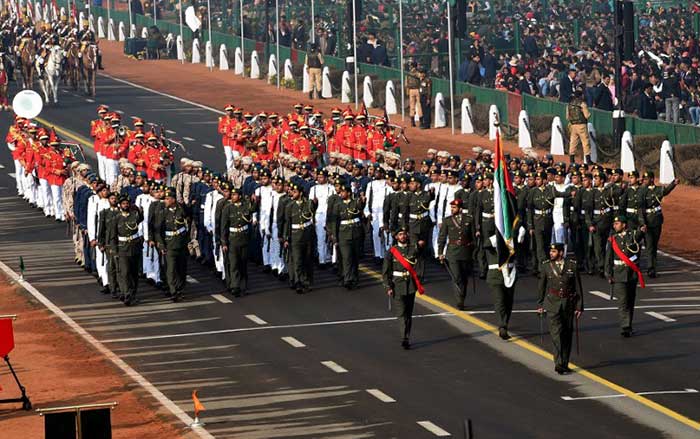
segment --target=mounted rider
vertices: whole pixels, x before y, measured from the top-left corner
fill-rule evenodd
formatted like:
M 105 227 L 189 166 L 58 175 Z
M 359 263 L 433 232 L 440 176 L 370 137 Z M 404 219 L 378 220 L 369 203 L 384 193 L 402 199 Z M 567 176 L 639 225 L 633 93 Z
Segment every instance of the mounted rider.
M 81 45 L 80 49 L 81 54 L 88 45 L 92 45 L 96 46 L 97 50 L 97 61 L 98 69 L 103 70 L 102 61 L 102 53 L 99 47 L 96 37 L 95 32 L 89 28 L 89 23 L 87 20 L 83 20 L 82 25 L 82 29 L 78 31 L 77 38 Z

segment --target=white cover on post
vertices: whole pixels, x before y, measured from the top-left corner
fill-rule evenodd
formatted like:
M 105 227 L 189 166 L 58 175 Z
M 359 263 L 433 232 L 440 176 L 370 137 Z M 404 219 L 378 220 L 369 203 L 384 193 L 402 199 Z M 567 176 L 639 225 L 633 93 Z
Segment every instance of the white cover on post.
M 99 16 L 97 22 L 97 31 L 98 37 L 99 39 L 103 39 L 105 38 L 104 25 L 104 20 L 102 16 Z M 63 7 L 62 10 L 63 12 Z
M 193 38 L 192 53 L 192 58 L 191 63 L 196 64 L 201 63 L 200 44 L 197 38 L 195 38 L 194 40 Z
M 141 30 L 141 38 L 147 39 L 148 37 L 148 29 L 145 25 Z
M 291 81 L 294 79 L 293 76 L 293 69 L 292 64 L 290 59 L 285 59 L 284 64 L 284 79 L 287 81 Z
M 497 129 L 500 134 L 500 117 L 498 107 L 494 104 L 489 107 L 489 140 L 496 140 Z
M 666 140 L 662 143 L 660 155 L 659 176 L 659 182 L 662 184 L 669 184 L 675 180 L 675 172 L 671 158 L 673 157 L 673 148 L 670 141 Z
M 123 22 L 121 21 L 120 20 L 118 27 L 118 38 L 120 42 L 121 42 L 125 41 L 126 37 L 125 32 L 125 26 Z
M 342 75 L 341 84 L 341 103 L 351 103 L 351 97 L 352 89 L 350 85 L 350 75 L 348 71 L 344 71 Z
M 373 90 L 371 78 L 369 76 L 365 76 L 363 80 L 363 97 L 362 95 L 363 102 L 366 108 L 371 108 L 373 104 L 374 100 L 373 95 Z
M 45 19 L 47 18 L 44 14 L 41 3 L 37 1 L 36 3 L 35 1 L 35 14 L 36 20 L 40 20 L 49 21 Z M 82 27 L 82 23 L 85 18 L 84 13 L 80 11 L 80 21 Z
M 270 84 L 273 82 L 273 77 L 277 77 L 277 62 L 274 54 L 271 54 L 269 58 L 267 79 Z
M 532 149 L 532 142 L 531 133 L 528 114 L 525 110 L 521 110 L 518 117 L 518 143 L 520 149 Z
M 130 27 L 129 38 L 135 38 L 137 34 L 136 25 L 134 24 L 133 23 Z
M 185 59 L 184 46 L 183 41 L 181 35 L 177 35 L 176 39 L 177 59 L 181 61 Z
M 221 44 L 220 46 L 219 57 L 219 69 L 222 70 L 229 70 L 228 58 L 227 51 L 225 44 Z
M 308 67 L 306 64 L 303 66 L 302 81 L 302 92 L 306 94 L 310 92 L 311 91 L 310 80 L 310 76 L 308 71 Z
M 435 97 L 435 111 L 434 128 L 441 128 L 447 126 L 446 118 L 445 103 L 443 94 L 440 92 L 438 92 Z
M 461 110 L 461 134 L 470 134 L 474 133 L 474 129 L 472 121 L 472 114 L 471 105 L 469 99 L 462 99 Z
M 598 158 L 597 155 L 597 137 L 596 133 L 595 128 L 592 123 L 588 122 L 587 127 L 589 136 L 591 152 L 591 161 L 596 163 Z
M 621 159 L 620 167 L 625 173 L 630 172 L 635 170 L 635 163 L 632 149 L 634 148 L 632 134 L 628 131 L 624 131 L 621 141 Z
M 397 104 L 395 94 L 395 87 L 393 81 L 389 80 L 386 84 L 385 93 L 385 110 L 387 114 L 392 115 L 398 113 Z
M 88 20 L 89 22 L 89 29 L 93 32 L 95 32 L 95 22 L 93 14 L 89 14 Z
M 325 65 L 322 72 L 322 85 L 321 96 L 326 99 L 329 99 L 333 97 L 331 84 L 330 77 L 330 73 L 329 68 Z
M 260 77 L 260 73 L 259 58 L 258 54 L 256 50 L 253 50 L 251 54 L 251 66 L 250 77 L 253 79 L 259 79 Z
M 205 43 L 205 63 L 207 67 L 211 69 L 214 67 L 213 52 L 213 48 L 210 40 Z
M 243 57 L 242 50 L 240 47 L 236 47 L 235 51 L 234 68 L 234 73 L 238 75 L 242 75 L 244 74 L 244 70 Z
M 108 31 L 107 39 L 110 41 L 112 41 L 116 40 L 115 34 L 114 23 L 113 19 L 110 18 L 109 20 Z
M 564 139 L 563 128 L 561 120 L 557 115 L 553 119 L 551 127 L 551 135 L 550 150 L 550 154 L 555 155 L 564 155 Z

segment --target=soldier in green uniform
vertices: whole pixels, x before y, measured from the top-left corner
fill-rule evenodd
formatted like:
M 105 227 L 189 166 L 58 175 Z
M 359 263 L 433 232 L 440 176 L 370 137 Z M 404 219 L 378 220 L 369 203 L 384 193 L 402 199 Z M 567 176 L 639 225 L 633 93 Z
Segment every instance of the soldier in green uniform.
M 314 219 L 315 213 L 313 203 L 303 196 L 303 187 L 290 182 L 291 200 L 285 207 L 285 226 L 283 230 L 284 247 L 288 253 L 288 263 L 291 287 L 299 294 L 310 292 L 313 274 L 315 236 Z
M 639 183 L 639 173 L 636 171 L 632 171 L 628 173 L 628 181 L 620 200 L 620 206 L 619 213 L 625 215 L 627 218 L 629 229 L 636 229 L 640 228 L 640 216 L 643 216 L 639 208 L 641 203 L 641 196 L 643 187 Z
M 621 209 L 621 203 L 625 190 L 623 182 L 624 170 L 617 168 L 611 171 L 610 182 L 606 187 L 612 210 L 613 210 L 612 215 L 625 214 Z
M 606 190 L 605 183 L 606 178 L 604 172 L 599 172 L 593 176 L 594 187 L 592 193 L 591 208 L 586 211 L 586 225 L 590 234 L 592 235 L 592 241 L 594 253 L 594 259 L 593 268 L 602 278 L 604 275 L 604 268 L 606 260 L 605 255 L 606 241 L 610 234 L 611 220 L 613 216 L 612 201 L 610 198 L 610 191 Z
M 483 248 L 483 241 L 481 238 L 481 233 L 479 229 L 481 214 L 477 212 L 477 206 L 481 197 L 481 193 L 485 190 L 483 186 L 483 174 L 476 174 L 474 182 L 474 188 L 470 194 L 468 203 L 469 209 L 472 213 L 472 220 L 475 246 L 474 247 L 473 256 L 476 263 L 480 279 L 485 279 L 488 270 L 488 266 Z
M 385 248 L 389 246 L 393 238 L 388 238 L 393 235 L 394 225 L 392 224 L 391 217 L 392 210 L 395 209 L 395 201 L 400 188 L 400 182 L 398 177 L 389 177 L 388 182 L 393 190 L 385 196 L 383 204 L 383 216 L 382 220 L 383 224 L 381 232 L 385 238 Z
M 188 253 L 187 248 L 188 240 L 188 216 L 184 207 L 176 201 L 176 191 L 172 188 L 166 188 L 164 196 L 164 205 L 162 211 L 156 215 L 154 227 L 155 240 L 159 251 L 165 260 L 166 270 L 166 276 L 170 298 L 176 303 L 183 299 L 183 292 L 186 282 Z
M 632 335 L 632 324 L 636 295 L 637 284 L 640 280 L 638 274 L 638 263 L 641 246 L 642 232 L 638 230 L 628 230 L 625 215 L 614 216 L 613 224 L 614 234 L 610 237 L 607 247 L 605 262 L 605 274 L 612 287 L 613 294 L 619 300 L 619 314 L 622 337 L 628 337 Z M 616 248 L 629 260 L 629 264 L 621 257 Z M 643 278 L 641 281 L 643 287 Z
M 640 195 L 641 201 L 639 208 L 641 210 L 640 221 L 642 225 L 641 229 L 645 234 L 645 244 L 647 251 L 648 265 L 648 273 L 650 277 L 656 278 L 656 271 L 658 244 L 662 232 L 663 218 L 661 203 L 662 199 L 671 193 L 678 183 L 677 179 L 667 186 L 659 186 L 655 185 L 655 177 L 653 172 L 649 171 L 644 174 L 644 187 Z
M 342 260 L 337 243 L 333 228 L 337 221 L 336 214 L 337 210 L 336 206 L 342 202 L 340 192 L 345 183 L 343 178 L 337 177 L 334 180 L 334 192 L 329 195 L 327 202 L 326 231 L 326 237 L 331 248 L 332 261 L 335 265 L 339 281 L 342 285 Z
M 228 270 L 226 275 L 229 292 L 236 297 L 240 297 L 244 287 L 247 287 L 247 273 L 249 234 L 249 230 L 257 205 L 246 198 L 243 198 L 240 189 L 232 187 L 230 202 L 226 204 L 221 214 L 221 228 L 220 233 L 221 247 L 225 256 L 228 260 Z
M 513 184 L 516 195 L 516 206 L 517 212 L 521 220 L 521 225 L 527 230 L 529 230 L 526 222 L 527 220 L 527 201 L 529 196 L 530 188 L 526 183 L 526 176 L 524 172 L 518 169 L 513 172 Z M 527 249 L 530 249 L 530 235 L 526 234 L 525 238 L 522 243 L 516 243 L 517 265 L 518 270 L 526 271 L 528 264 L 527 258 L 530 253 Z
M 405 349 L 410 349 L 410 343 L 409 339 L 412 325 L 412 314 L 415 301 L 415 295 L 419 287 L 407 268 L 393 255 L 391 250 L 385 253 L 382 272 L 383 284 L 388 296 L 393 299 L 393 307 L 399 322 L 400 333 L 402 338 L 401 346 Z M 410 266 L 416 267 L 418 249 L 416 244 L 409 241 L 408 228 L 402 227 L 395 234 L 395 248 Z
M 425 265 L 425 259 L 427 252 L 426 244 L 430 239 L 433 225 L 429 215 L 430 203 L 434 196 L 433 193 L 422 190 L 422 181 L 418 175 L 412 175 L 409 179 L 408 186 L 409 192 L 404 212 L 404 216 L 407 220 L 410 242 L 417 244 L 418 248 L 416 267 L 419 279 L 423 280 Z
M 504 277 L 499 265 L 499 260 L 497 251 L 488 235 L 483 235 L 484 251 L 488 265 L 488 270 L 486 278 L 486 282 L 489 286 L 491 290 L 494 303 L 495 313 L 498 321 L 499 335 L 503 340 L 507 340 L 511 337 L 508 333 L 508 325 L 512 313 L 514 297 L 515 282 L 509 287 L 506 285 Z M 504 269 L 513 270 L 515 264 L 509 261 Z
M 441 263 L 445 264 L 452 280 L 456 287 L 456 307 L 460 310 L 465 310 L 464 303 L 467 291 L 469 278 L 472 271 L 472 235 L 473 237 L 471 216 L 461 212 L 464 204 L 461 198 L 456 198 L 450 203 L 451 215 L 444 219 L 439 230 L 438 241 L 438 252 Z
M 289 278 L 288 267 L 285 255 L 288 251 L 284 247 L 284 232 L 286 229 L 286 210 L 291 202 L 291 197 L 289 194 L 289 182 L 284 179 L 284 177 L 279 176 L 275 178 L 276 184 L 280 185 L 282 193 L 278 201 L 277 216 L 278 237 L 280 244 L 280 257 L 282 258 L 283 266 L 282 270 L 278 272 L 278 279 L 283 282 Z
M 107 263 L 108 285 L 103 286 L 101 293 L 106 294 L 111 293 L 112 298 L 124 298 L 124 292 L 119 287 L 117 274 L 118 270 L 117 239 L 113 225 L 118 209 L 118 194 L 115 192 L 110 192 L 107 197 L 109 204 L 109 208 L 100 211 L 98 215 L 98 227 L 97 244 L 107 259 Z
M 546 172 L 538 172 L 535 177 L 535 187 L 530 191 L 529 195 L 527 213 L 527 222 L 529 229 L 530 236 L 534 241 L 535 254 L 537 259 L 535 266 L 536 267 L 535 274 L 539 273 L 540 264 L 548 259 L 547 250 L 552 238 L 553 221 L 552 212 L 556 195 L 553 186 L 547 184 L 547 176 Z
M 408 182 L 411 176 L 405 175 L 401 175 L 399 178 L 399 189 L 392 198 L 391 213 L 390 215 L 391 229 L 392 234 L 395 234 L 398 229 L 402 227 L 408 227 L 408 218 L 406 215 L 406 211 L 408 204 L 408 199 L 410 194 L 408 190 Z
M 223 259 L 224 272 L 223 277 L 223 282 L 227 290 L 230 291 L 230 286 L 228 273 L 229 269 L 229 261 L 225 253 L 221 247 L 221 235 L 224 209 L 230 203 L 232 186 L 229 182 L 222 182 L 220 185 L 220 189 L 223 197 L 216 202 L 215 209 L 215 225 L 214 232 L 215 258 L 219 258 Z
M 542 263 L 538 292 L 538 312 L 541 316 L 545 309 L 549 317 L 549 331 L 551 335 L 554 350 L 555 370 L 559 375 L 571 372 L 568 366 L 572 345 L 572 341 L 574 330 L 574 318 L 578 319 L 583 311 L 583 294 L 580 275 L 576 259 L 564 256 L 565 245 L 561 243 L 552 243 L 550 247 L 549 254 L 550 260 Z
M 352 198 L 352 189 L 350 185 L 342 185 L 340 193 L 341 201 L 334 204 L 332 234 L 339 250 L 341 263 L 339 269 L 342 286 L 349 290 L 356 288 L 359 281 L 359 261 L 362 255 L 364 240 L 364 229 L 361 216 L 364 205 L 363 194 L 359 198 Z
M 132 205 L 129 197 L 126 193 L 119 196 L 119 211 L 114 215 L 113 232 L 117 237 L 118 285 L 124 297 L 124 304 L 129 307 L 138 303 L 137 293 L 139 272 L 141 264 L 140 259 L 143 247 L 143 238 L 139 230 L 139 225 L 143 218 L 143 212 L 137 207 Z

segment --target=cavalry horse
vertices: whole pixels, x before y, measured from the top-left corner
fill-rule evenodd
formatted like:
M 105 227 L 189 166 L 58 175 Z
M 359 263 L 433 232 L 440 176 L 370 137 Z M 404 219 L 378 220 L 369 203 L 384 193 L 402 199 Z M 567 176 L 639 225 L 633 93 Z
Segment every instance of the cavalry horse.
M 82 60 L 82 72 L 81 76 L 84 82 L 86 95 L 95 96 L 95 88 L 97 64 L 97 46 L 94 44 L 85 44 L 81 50 Z
M 34 62 L 36 51 L 35 41 L 27 38 L 23 43 L 20 53 L 20 57 L 22 77 L 22 85 L 23 89 L 32 89 L 34 81 Z
M 80 57 L 81 57 L 78 43 L 74 40 L 70 39 L 64 48 L 66 54 L 65 58 L 64 83 L 70 84 L 71 88 L 76 91 L 78 90 L 78 86 L 81 75 L 81 62 Z
M 39 79 L 40 88 L 43 92 L 45 98 L 45 102 L 48 104 L 52 98 L 54 104 L 58 104 L 58 91 L 64 55 L 64 50 L 58 45 L 53 45 L 48 50 L 47 58 L 45 61 L 45 68 L 43 74 Z

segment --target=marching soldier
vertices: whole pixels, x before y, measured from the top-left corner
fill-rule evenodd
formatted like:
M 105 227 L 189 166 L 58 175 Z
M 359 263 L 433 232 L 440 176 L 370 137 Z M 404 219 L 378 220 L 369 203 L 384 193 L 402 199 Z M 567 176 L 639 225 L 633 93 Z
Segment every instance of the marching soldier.
M 539 274 L 540 264 L 547 260 L 547 249 L 552 237 L 553 224 L 552 209 L 555 197 L 553 187 L 547 184 L 547 176 L 545 172 L 538 172 L 535 177 L 535 188 L 531 190 L 529 196 L 527 213 L 528 217 L 527 222 L 530 232 L 531 237 L 534 241 L 534 245 L 536 258 L 535 271 L 535 275 Z
M 117 244 L 116 252 L 117 274 L 117 279 L 121 293 L 124 297 L 124 305 L 130 306 L 138 303 L 137 295 L 140 255 L 142 248 L 143 237 L 139 229 L 139 225 L 143 220 L 143 212 L 137 207 L 132 205 L 129 197 L 124 194 L 119 196 L 119 211 L 114 215 L 113 226 Z
M 463 203 L 462 199 L 457 198 L 450 203 L 451 215 L 446 217 L 442 222 L 438 238 L 438 252 L 441 263 L 445 264 L 448 272 L 456 287 L 456 307 L 460 310 L 465 310 L 464 303 L 467 291 L 468 282 L 472 269 L 472 238 L 473 234 L 472 229 L 471 216 L 462 213 Z
M 313 260 L 315 233 L 313 225 L 314 211 L 313 203 L 303 196 L 303 188 L 297 184 L 290 183 L 291 201 L 285 206 L 284 213 L 283 245 L 288 258 L 287 265 L 289 269 L 290 282 L 291 286 L 300 295 L 310 291 L 313 275 Z
M 574 318 L 579 319 L 583 311 L 583 294 L 580 275 L 576 259 L 569 257 L 565 257 L 565 245 L 561 243 L 554 243 L 550 245 L 549 254 L 550 260 L 542 263 L 538 292 L 538 312 L 541 318 L 545 310 L 549 317 L 549 331 L 551 335 L 554 352 L 555 370 L 559 375 L 571 372 L 568 366 L 572 345 L 572 341 L 574 330 Z
M 118 296 L 119 288 L 117 274 L 118 270 L 117 235 L 115 226 L 116 216 L 119 210 L 118 203 L 118 194 L 114 192 L 110 192 L 107 196 L 108 206 L 98 212 L 97 216 L 98 220 L 97 231 L 97 245 L 102 254 L 101 256 L 104 261 L 98 261 L 98 264 L 102 263 L 106 272 L 108 282 L 103 283 L 102 294 L 108 294 L 111 292 L 112 298 L 123 297 L 123 294 Z
M 188 219 L 185 209 L 177 203 L 176 192 L 173 188 L 169 188 L 165 191 L 163 209 L 156 215 L 154 227 L 154 237 L 158 249 L 165 260 L 167 280 L 169 295 L 175 303 L 183 299 L 183 291 L 186 281 L 187 267 Z
M 486 255 L 487 251 L 485 249 L 489 237 L 495 234 L 496 228 L 494 218 L 493 173 L 487 172 L 482 175 L 482 189 L 475 192 L 475 224 L 476 228 L 475 237 L 481 242 L 481 246 L 479 250 L 480 267 L 481 271 L 480 278 L 487 278 L 489 271 L 488 267 L 490 264 Z
M 661 236 L 663 221 L 661 202 L 663 198 L 671 193 L 678 183 L 677 179 L 667 186 L 656 186 L 654 180 L 655 176 L 653 172 L 647 171 L 644 175 L 644 179 L 645 187 L 640 195 L 642 204 L 638 207 L 641 209 L 640 221 L 642 225 L 641 229 L 645 234 L 645 243 L 649 264 L 648 273 L 651 278 L 656 278 L 657 253 L 659 240 Z
M 329 198 L 335 193 L 335 189 L 328 181 L 329 173 L 325 170 L 318 171 L 316 184 L 309 190 L 309 198 L 314 204 L 316 208 L 315 213 L 315 224 L 317 243 L 318 262 L 321 268 L 331 261 L 331 252 L 328 251 L 328 242 L 329 238 L 326 232 L 327 228 L 329 211 Z
M 508 328 L 509 322 L 512 312 L 514 299 L 515 281 L 509 287 L 505 282 L 503 270 L 513 270 L 515 263 L 509 262 L 501 268 L 497 251 L 488 237 L 489 235 L 483 235 L 483 248 L 486 258 L 488 271 L 486 277 L 486 282 L 489 286 L 491 290 L 494 303 L 495 313 L 498 321 L 499 337 L 505 340 L 509 340 Z
M 385 238 L 383 235 L 384 209 L 386 197 L 392 192 L 391 186 L 385 179 L 385 170 L 382 168 L 376 168 L 373 181 L 368 183 L 365 193 L 366 205 L 364 209 L 364 214 L 370 224 L 372 236 L 373 250 L 374 259 L 382 262 L 385 250 Z
M 429 215 L 430 204 L 434 193 L 423 191 L 422 186 L 422 182 L 419 176 L 414 175 L 409 178 L 408 184 L 410 192 L 404 198 L 405 205 L 404 212 L 405 224 L 407 224 L 411 243 L 415 243 L 418 247 L 416 266 L 416 272 L 418 273 L 419 279 L 423 279 L 424 273 L 425 256 L 427 252 L 426 246 L 430 239 L 430 235 L 432 228 L 432 222 Z
M 628 181 L 621 198 L 619 212 L 627 217 L 628 223 L 628 228 L 633 229 L 638 229 L 640 226 L 640 217 L 642 213 L 639 209 L 641 202 L 642 187 L 639 183 L 639 173 L 636 171 L 632 171 L 628 173 Z
M 605 261 L 605 274 L 612 287 L 612 293 L 619 299 L 619 314 L 621 329 L 621 335 L 626 338 L 631 337 L 632 333 L 632 324 L 636 295 L 637 283 L 645 287 L 644 279 L 637 264 L 641 248 L 642 231 L 636 230 L 627 230 L 627 218 L 621 214 L 613 218 L 614 233 L 608 240 Z
M 610 234 L 611 220 L 613 216 L 612 207 L 612 202 L 609 197 L 609 193 L 604 186 L 605 182 L 605 173 L 599 172 L 593 177 L 594 187 L 592 193 L 591 208 L 586 211 L 586 222 L 589 232 L 592 236 L 595 262 L 593 265 L 595 271 L 602 276 L 605 274 L 604 268 L 606 260 L 605 251 L 606 241 Z
M 252 223 L 255 206 L 248 199 L 243 198 L 239 188 L 232 188 L 230 202 L 223 208 L 220 240 L 221 238 L 221 247 L 224 254 L 228 259 L 228 271 L 226 275 L 230 292 L 236 297 L 240 297 L 244 288 L 247 287 L 247 270 L 249 235 L 248 231 Z
M 342 186 L 340 192 L 341 202 L 335 203 L 333 216 L 336 221 L 332 224 L 334 240 L 338 245 L 340 255 L 339 274 L 342 286 L 349 290 L 356 288 L 359 281 L 359 261 L 361 257 L 364 243 L 364 229 L 361 218 L 364 205 L 364 198 L 352 198 L 352 188 L 347 184 Z

